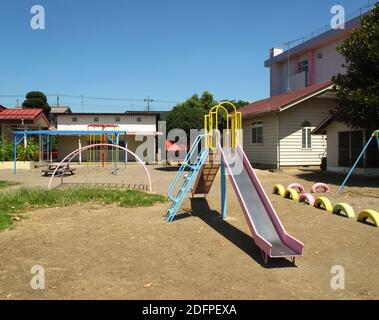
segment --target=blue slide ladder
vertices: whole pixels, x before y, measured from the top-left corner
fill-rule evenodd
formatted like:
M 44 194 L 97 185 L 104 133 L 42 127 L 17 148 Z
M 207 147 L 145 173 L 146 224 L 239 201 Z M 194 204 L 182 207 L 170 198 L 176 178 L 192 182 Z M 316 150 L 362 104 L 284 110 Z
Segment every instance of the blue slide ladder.
M 199 135 L 196 139 L 192 145 L 190 150 L 187 155 L 170 186 L 167 193 L 169 198 L 172 202 L 172 203 L 166 215 L 166 222 L 172 222 L 176 215 L 183 202 L 185 197 L 190 189 L 200 170 L 207 158 L 209 154 L 209 148 L 203 148 L 200 152 L 193 164 L 190 163 L 194 153 L 198 151 L 198 147 L 205 135 Z M 174 196 L 174 191 L 178 184 L 180 179 L 183 175 L 185 168 L 189 168 L 188 174 L 184 178 L 184 182 L 178 191 Z

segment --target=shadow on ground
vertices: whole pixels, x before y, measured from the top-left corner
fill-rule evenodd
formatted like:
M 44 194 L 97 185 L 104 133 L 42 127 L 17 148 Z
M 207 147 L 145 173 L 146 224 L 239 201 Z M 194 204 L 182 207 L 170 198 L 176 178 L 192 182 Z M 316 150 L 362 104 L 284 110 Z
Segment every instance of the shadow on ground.
M 180 168 L 180 166 L 166 166 L 162 167 L 154 168 L 154 170 L 166 172 L 175 172 L 179 170 Z M 185 171 L 188 171 L 188 168 L 186 168 Z
M 291 268 L 295 267 L 293 263 L 286 259 L 270 259 L 267 265 L 264 263 L 260 249 L 256 246 L 252 237 L 237 228 L 221 218 L 221 216 L 219 212 L 210 209 L 207 200 L 204 198 L 191 198 L 191 212 L 187 212 L 180 215 L 179 214 L 176 220 L 188 218 L 194 216 L 199 218 L 216 231 L 241 250 L 243 251 L 263 267 L 266 268 Z
M 308 170 L 304 169 L 299 171 L 301 172 L 295 175 L 300 179 L 303 179 L 312 182 L 316 181 L 339 186 L 342 184 L 347 174 L 339 173 L 335 173 L 317 170 Z M 345 186 L 352 187 L 379 187 L 379 181 L 378 177 L 371 176 L 363 177 L 352 175 Z

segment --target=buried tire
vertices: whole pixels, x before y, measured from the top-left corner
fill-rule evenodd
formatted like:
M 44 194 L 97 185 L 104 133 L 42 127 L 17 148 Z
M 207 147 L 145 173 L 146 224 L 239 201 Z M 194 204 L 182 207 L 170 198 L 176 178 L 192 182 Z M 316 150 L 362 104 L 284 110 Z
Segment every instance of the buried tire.
M 333 213 L 337 214 L 341 214 L 349 218 L 355 218 L 355 214 L 354 210 L 349 204 L 345 203 L 337 203 L 333 208 Z
M 377 211 L 373 210 L 363 210 L 358 216 L 357 222 L 362 222 L 362 223 L 367 221 L 369 219 L 372 221 L 374 226 L 379 227 L 379 214 Z
M 289 199 L 296 201 L 299 201 L 299 195 L 296 189 L 286 189 L 284 194 L 284 198 Z
M 283 185 L 279 184 L 278 184 L 274 186 L 273 189 L 273 194 L 279 195 L 283 197 L 285 193 L 285 189 Z
M 330 212 L 333 212 L 333 206 L 329 199 L 326 197 L 319 197 L 315 200 L 314 205 L 314 207 L 320 209 Z
M 321 188 L 322 192 L 326 193 L 330 193 L 330 187 L 324 183 L 316 183 L 312 186 L 311 191 L 311 193 L 315 193 L 319 191 Z
M 287 189 L 294 189 L 298 191 L 296 192 L 303 193 L 305 192 L 305 189 L 301 184 L 297 183 L 293 183 L 289 185 L 288 184 Z
M 300 195 L 299 200 L 300 203 L 304 203 L 310 205 L 310 206 L 314 206 L 315 199 L 314 198 L 311 194 L 305 193 L 304 193 Z

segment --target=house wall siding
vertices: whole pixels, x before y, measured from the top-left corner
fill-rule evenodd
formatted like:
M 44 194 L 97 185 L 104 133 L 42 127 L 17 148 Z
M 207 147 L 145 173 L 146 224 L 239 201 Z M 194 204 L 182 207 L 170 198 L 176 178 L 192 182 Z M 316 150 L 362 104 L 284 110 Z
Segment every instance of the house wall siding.
M 277 115 L 267 115 L 269 116 L 258 117 L 243 119 L 243 144 L 244 150 L 250 162 L 257 165 L 262 165 L 270 167 L 276 167 L 277 163 Z M 251 128 L 252 122 L 263 121 L 263 144 L 252 144 L 252 132 Z
M 280 118 L 280 166 L 287 166 L 320 165 L 322 156 L 326 152 L 327 143 L 325 135 L 312 135 L 312 149 L 302 149 L 302 126 L 303 122 L 307 121 L 311 124 L 312 130 L 323 120 L 329 115 L 329 110 L 335 108 L 336 103 L 333 99 L 319 98 L 312 98 L 300 104 L 282 112 Z

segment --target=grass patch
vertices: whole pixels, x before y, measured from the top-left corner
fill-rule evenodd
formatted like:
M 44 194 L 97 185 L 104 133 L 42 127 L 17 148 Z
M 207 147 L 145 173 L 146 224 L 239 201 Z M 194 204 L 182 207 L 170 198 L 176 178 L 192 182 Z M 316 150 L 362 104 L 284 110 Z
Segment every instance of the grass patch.
M 13 217 L 26 211 L 41 208 L 63 206 L 67 206 L 82 203 L 94 202 L 102 204 L 116 204 L 123 207 L 143 207 L 152 206 L 157 203 L 162 203 L 166 201 L 166 197 L 155 194 L 150 194 L 145 192 L 133 190 L 104 189 L 98 188 L 84 188 L 63 189 L 55 189 L 49 190 L 41 188 L 23 188 L 13 191 L 9 191 L 0 195 L 0 230 L 7 228 L 11 225 Z
M 20 185 L 20 183 L 19 182 L 11 181 L 0 180 L 0 189 L 3 188 L 10 186 Z

